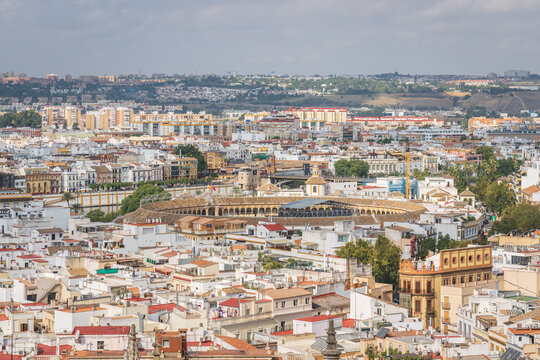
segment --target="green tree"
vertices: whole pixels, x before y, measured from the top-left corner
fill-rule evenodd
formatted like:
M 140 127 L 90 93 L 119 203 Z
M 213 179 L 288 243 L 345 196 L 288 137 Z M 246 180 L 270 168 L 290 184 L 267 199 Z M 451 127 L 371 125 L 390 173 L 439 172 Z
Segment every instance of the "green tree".
M 105 214 L 102 210 L 98 209 L 96 209 L 89 211 L 86 215 L 86 217 L 90 219 L 91 222 L 103 222 L 103 217 L 104 219 Z
M 71 212 L 72 212 L 76 214 L 80 214 L 82 211 L 82 206 L 80 204 L 76 203 L 71 205 Z
M 515 204 L 516 201 L 514 192 L 512 190 L 506 182 L 493 182 L 487 187 L 484 201 L 488 209 L 498 214 L 502 213 L 504 209 Z
M 191 144 L 187 144 L 185 145 L 180 145 L 176 147 L 174 151 L 176 155 L 180 155 L 183 157 L 192 157 L 197 159 L 197 167 L 199 173 L 204 172 L 207 168 L 207 164 L 201 151 L 195 146 Z
M 495 158 L 494 151 L 492 147 L 491 146 L 483 145 L 476 148 L 476 154 L 481 154 L 482 156 L 482 160 L 489 160 Z
M 362 239 L 359 239 L 355 242 L 348 242 L 340 248 L 336 250 L 336 255 L 342 258 L 355 258 L 361 263 L 366 264 L 371 263 L 373 259 L 373 255 L 374 247 L 368 242 Z
M 401 249 L 390 240 L 383 236 L 379 236 L 375 244 L 372 267 L 372 272 L 375 279 L 378 282 L 393 284 L 394 288 L 397 288 L 399 281 L 399 270 L 401 255 Z
M 70 201 L 75 199 L 74 195 L 69 192 L 64 192 L 62 196 L 61 200 L 66 202 L 67 206 L 70 207 Z
M 130 212 L 137 210 L 140 206 L 140 201 L 147 196 L 165 192 L 164 188 L 160 186 L 156 186 L 151 184 L 143 184 L 137 188 L 134 192 L 123 200 L 119 211 L 120 215 L 123 215 Z
M 342 159 L 337 161 L 334 165 L 335 172 L 337 176 L 350 177 L 367 177 L 369 173 L 369 164 L 365 161 L 358 159 L 352 159 L 348 160 Z
M 506 234 L 513 230 L 517 230 L 521 232 L 524 232 L 536 229 L 540 229 L 540 206 L 530 204 L 522 201 L 521 203 L 508 207 L 503 211 L 500 219 L 494 222 L 492 230 L 493 232 Z
M 360 239 L 355 242 L 349 242 L 335 252 L 337 256 L 344 258 L 356 258 L 359 262 L 372 265 L 372 273 L 376 281 L 391 284 L 397 286 L 399 278 L 399 264 L 401 256 L 401 251 L 399 247 L 392 243 L 392 241 L 383 236 L 379 236 L 374 246 L 364 240 Z
M 497 161 L 497 175 L 500 176 L 507 176 L 516 172 L 519 170 L 521 164 L 517 159 L 513 158 L 504 158 L 506 159 L 501 159 Z
M 28 110 L 15 113 L 6 113 L 0 116 L 0 127 L 22 127 L 41 128 L 42 123 L 42 119 L 41 115 L 33 110 Z

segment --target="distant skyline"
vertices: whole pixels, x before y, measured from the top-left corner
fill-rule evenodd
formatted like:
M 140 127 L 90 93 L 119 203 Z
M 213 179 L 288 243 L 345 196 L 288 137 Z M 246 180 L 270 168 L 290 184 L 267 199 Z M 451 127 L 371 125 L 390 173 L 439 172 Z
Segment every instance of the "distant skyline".
M 39 77 L 51 72 L 63 75 L 144 73 L 196 74 L 236 72 L 240 74 L 268 74 L 272 72 L 292 74 L 373 74 L 395 72 L 406 74 L 458 74 L 485 75 L 491 72 L 500 74 L 509 69 L 526 70 L 540 74 L 540 0 L 302 0 L 218 0 L 196 1 L 160 0 L 0 0 L 0 72 L 13 71 Z

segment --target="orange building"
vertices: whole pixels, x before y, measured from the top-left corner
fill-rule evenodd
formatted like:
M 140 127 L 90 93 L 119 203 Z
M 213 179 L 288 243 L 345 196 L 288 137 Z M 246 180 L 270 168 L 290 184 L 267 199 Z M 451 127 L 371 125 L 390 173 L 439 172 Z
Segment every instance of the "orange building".
M 472 130 L 484 128 L 496 129 L 505 124 L 510 125 L 518 125 L 523 123 L 523 120 L 519 118 L 495 118 L 477 117 L 469 119 L 468 128 L 469 131 L 474 131 Z

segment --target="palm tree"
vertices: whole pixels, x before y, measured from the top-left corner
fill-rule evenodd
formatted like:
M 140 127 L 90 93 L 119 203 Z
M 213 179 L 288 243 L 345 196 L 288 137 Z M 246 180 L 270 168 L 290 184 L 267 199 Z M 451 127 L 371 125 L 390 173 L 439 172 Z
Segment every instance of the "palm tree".
M 76 203 L 71 206 L 71 211 L 76 214 L 80 214 L 82 210 L 82 206 L 78 203 Z
M 75 199 L 74 195 L 69 192 L 64 192 L 61 199 L 62 201 L 66 201 L 68 207 L 70 207 L 70 201 Z

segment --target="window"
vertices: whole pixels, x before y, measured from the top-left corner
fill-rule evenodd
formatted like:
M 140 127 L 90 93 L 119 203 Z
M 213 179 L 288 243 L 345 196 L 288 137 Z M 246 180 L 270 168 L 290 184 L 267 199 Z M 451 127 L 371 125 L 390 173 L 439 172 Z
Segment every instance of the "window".
M 466 262 L 465 261 L 465 257 L 463 256 L 461 256 L 460 261 L 462 263 Z
M 262 313 L 263 309 L 264 308 L 260 307 L 259 306 L 258 311 L 259 314 Z
M 480 261 L 481 257 L 480 255 L 477 255 L 476 259 L 477 257 L 477 261 Z
M 417 293 L 421 293 L 421 286 L 420 281 L 416 281 L 415 284 L 415 292 Z
M 467 281 L 472 282 L 473 282 L 473 275 L 469 275 L 469 280 Z
M 481 274 L 477 274 L 476 279 L 476 281 L 480 281 L 481 279 Z
M 252 310 L 248 308 L 247 310 L 246 308 L 246 315 L 250 315 L 250 310 Z
M 420 300 L 416 300 L 415 303 L 415 312 L 418 313 L 422 310 L 420 310 L 421 306 L 421 302 Z
M 426 285 L 427 290 L 426 288 L 427 293 L 431 293 L 432 291 L 431 285 L 431 281 L 427 281 L 427 287 Z
M 305 300 L 305 304 L 309 304 L 310 300 L 311 299 L 307 298 Z
M 453 257 L 452 259 L 452 263 L 455 264 L 456 264 L 457 260 L 456 257 Z
M 432 300 L 427 300 L 426 307 L 428 312 L 429 311 L 432 309 Z
M 278 308 L 278 302 L 275 303 L 275 308 Z
M 452 279 L 452 284 L 455 285 L 456 283 L 456 279 L 454 276 Z
M 487 254 L 485 254 L 484 259 L 487 261 L 489 259 L 489 255 Z
M 281 307 L 284 308 L 286 303 L 287 302 L 283 301 L 281 303 Z
M 97 349 L 99 350 L 103 350 L 104 348 L 104 341 L 97 341 Z
M 298 305 L 298 300 L 296 299 L 293 300 L 293 305 L 296 306 Z
M 168 339 L 163 339 L 162 342 L 162 347 L 166 348 L 170 347 L 170 340 Z
M 460 282 L 463 283 L 465 283 L 465 276 L 461 276 L 460 278 Z
M 449 285 L 449 278 L 444 278 L 443 281 L 443 285 Z

